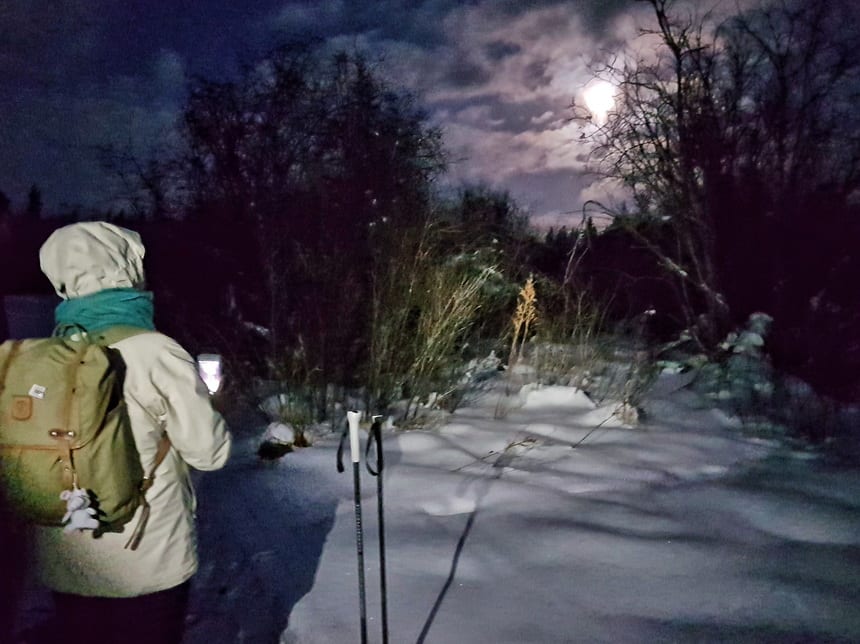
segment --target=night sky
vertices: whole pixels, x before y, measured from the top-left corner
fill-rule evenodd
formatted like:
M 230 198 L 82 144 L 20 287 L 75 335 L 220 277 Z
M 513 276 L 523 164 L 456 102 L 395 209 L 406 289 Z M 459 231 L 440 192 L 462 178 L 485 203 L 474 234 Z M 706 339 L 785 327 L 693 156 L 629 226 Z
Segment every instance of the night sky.
M 172 125 L 181 107 L 188 77 L 229 78 L 240 56 L 249 59 L 279 43 L 302 36 L 315 36 L 334 48 L 360 49 L 373 59 L 381 57 L 384 74 L 395 84 L 414 91 L 434 122 L 441 126 L 452 163 L 446 180 L 453 186 L 462 181 L 482 182 L 507 190 L 543 225 L 578 221 L 582 201 L 600 195 L 600 188 L 583 172 L 587 153 L 580 139 L 583 124 L 570 121 L 570 105 L 593 75 L 588 69 L 634 37 L 649 7 L 631 0 L 471 0 L 290 1 L 262 0 L 242 4 L 233 0 L 182 1 L 137 0 L 0 0 L 0 189 L 9 196 L 15 209 L 23 209 L 30 185 L 38 183 L 48 212 L 75 206 L 101 208 L 116 206 L 117 184 L 98 162 L 99 145 L 132 150 L 143 158 L 171 145 Z

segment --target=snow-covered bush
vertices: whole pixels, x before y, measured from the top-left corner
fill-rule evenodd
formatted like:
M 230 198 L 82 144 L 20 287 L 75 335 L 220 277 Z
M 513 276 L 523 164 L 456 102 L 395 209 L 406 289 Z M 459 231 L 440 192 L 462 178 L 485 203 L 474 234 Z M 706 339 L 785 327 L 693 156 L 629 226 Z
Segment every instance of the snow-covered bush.
M 658 363 L 663 370 L 675 372 L 694 371 L 693 388 L 742 420 L 745 427 L 756 432 L 786 436 L 798 436 L 818 443 L 837 437 L 844 441 L 855 431 L 852 424 L 854 415 L 835 401 L 820 395 L 807 383 L 796 377 L 778 372 L 773 366 L 766 351 L 767 336 L 772 324 L 772 318 L 762 312 L 751 315 L 744 329 L 729 334 L 719 346 L 723 353 L 715 359 L 710 360 L 701 354 L 683 355 L 684 337 L 670 345 L 671 357 Z
M 258 405 L 259 409 L 269 418 L 270 422 L 263 437 L 264 442 L 288 443 L 297 447 L 303 447 L 311 445 L 306 431 L 316 420 L 315 406 L 313 392 L 309 390 L 280 383 L 280 391 L 264 398 Z
M 676 340 L 661 348 L 659 353 L 662 358 L 657 363 L 662 370 L 675 373 L 693 370 L 696 374 L 693 384 L 695 389 L 735 415 L 749 419 L 754 416 L 767 415 L 773 394 L 775 373 L 768 357 L 764 350 L 767 333 L 773 320 L 763 312 L 751 315 L 745 327 L 739 331 L 730 333 L 719 346 L 721 353 L 714 358 L 690 350 L 695 346 L 690 334 L 684 333 Z
M 292 451 L 296 435 L 293 427 L 281 422 L 272 422 L 267 427 L 263 434 L 257 452 L 259 457 L 266 460 L 272 460 L 280 457 Z
M 744 328 L 738 333 L 731 333 L 721 345 L 727 357 L 723 365 L 721 376 L 722 384 L 718 395 L 728 398 L 740 414 L 749 414 L 757 409 L 765 409 L 769 407 L 774 391 L 774 382 L 775 374 L 769 358 L 764 350 L 766 336 L 773 320 L 767 315 L 762 313 L 753 313 Z

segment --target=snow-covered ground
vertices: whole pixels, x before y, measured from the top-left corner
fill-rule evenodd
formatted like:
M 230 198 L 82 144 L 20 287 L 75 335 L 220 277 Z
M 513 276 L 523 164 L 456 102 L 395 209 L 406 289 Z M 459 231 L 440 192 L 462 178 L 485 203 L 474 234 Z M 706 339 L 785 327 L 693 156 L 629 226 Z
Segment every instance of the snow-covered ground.
M 827 465 L 819 457 L 745 435 L 738 423 L 716 410 L 701 407 L 696 397 L 664 377 L 651 394 L 646 420 L 628 428 L 575 389 L 552 387 L 533 390 L 502 418 L 496 418 L 501 393 L 489 393 L 456 411 L 439 429 L 384 433 L 384 487 L 390 642 L 497 643 L 707 641 L 759 642 L 860 641 L 860 470 Z M 336 434 L 318 438 L 315 445 L 273 462 L 259 462 L 254 438 L 242 439 L 227 470 L 200 477 L 202 570 L 197 577 L 187 636 L 187 644 L 250 642 L 330 643 L 360 641 L 355 522 L 351 471 L 336 473 Z M 381 640 L 376 480 L 364 471 L 362 489 L 369 642 Z
M 386 431 L 384 484 L 389 627 L 391 643 L 712 642 L 860 642 L 860 469 L 832 465 L 814 454 L 750 436 L 731 417 L 707 407 L 670 377 L 663 377 L 651 392 L 643 421 L 630 428 L 573 388 L 538 387 L 512 401 L 491 390 L 466 404 L 434 430 Z M 195 579 L 185 644 L 283 643 L 359 642 L 359 606 L 352 474 L 336 472 L 337 434 L 321 434 L 312 446 L 267 463 L 255 456 L 261 428 L 238 427 L 235 454 L 224 470 L 199 476 L 201 570 Z M 381 642 L 376 480 L 363 469 L 362 486 L 369 642 Z M 511 409 L 497 419 L 500 401 Z

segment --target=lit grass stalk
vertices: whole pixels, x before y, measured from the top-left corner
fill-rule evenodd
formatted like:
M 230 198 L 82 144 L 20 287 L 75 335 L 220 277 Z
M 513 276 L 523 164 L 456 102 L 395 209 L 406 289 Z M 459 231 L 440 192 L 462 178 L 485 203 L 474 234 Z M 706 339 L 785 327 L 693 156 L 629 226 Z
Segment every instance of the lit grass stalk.
M 508 373 L 512 371 L 517 362 L 522 359 L 525 344 L 529 337 L 530 327 L 534 326 L 537 321 L 536 294 L 533 276 L 529 276 L 519 293 L 516 310 L 512 318 L 512 324 L 513 334 L 508 365 Z
M 529 338 L 529 333 L 538 321 L 536 293 L 533 276 L 530 276 L 520 290 L 515 311 L 511 319 L 512 337 L 506 375 L 506 385 L 504 395 L 510 395 L 512 391 L 511 381 L 514 376 L 514 370 L 517 364 L 523 357 L 525 345 Z M 502 400 L 503 395 L 496 404 L 495 418 L 503 418 L 507 412 Z

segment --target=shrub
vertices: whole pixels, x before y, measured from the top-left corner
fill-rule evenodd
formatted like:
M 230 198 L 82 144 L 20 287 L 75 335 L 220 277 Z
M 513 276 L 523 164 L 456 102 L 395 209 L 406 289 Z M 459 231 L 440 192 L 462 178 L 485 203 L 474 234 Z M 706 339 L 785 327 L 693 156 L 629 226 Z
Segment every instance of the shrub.
M 381 411 L 398 399 L 405 398 L 409 401 L 404 416 L 415 413 L 418 402 L 433 397 L 437 404 L 453 400 L 462 374 L 465 350 L 473 339 L 481 308 L 498 296 L 499 290 L 488 287 L 502 279 L 495 266 L 488 263 L 480 252 L 449 256 L 444 253 L 445 230 L 428 221 L 422 226 L 401 232 L 397 240 L 389 239 L 384 257 L 379 257 L 374 268 L 369 358 L 367 368 L 369 406 Z

